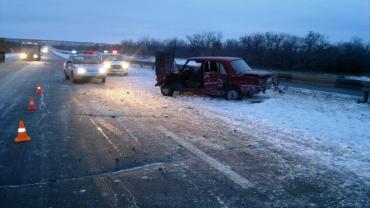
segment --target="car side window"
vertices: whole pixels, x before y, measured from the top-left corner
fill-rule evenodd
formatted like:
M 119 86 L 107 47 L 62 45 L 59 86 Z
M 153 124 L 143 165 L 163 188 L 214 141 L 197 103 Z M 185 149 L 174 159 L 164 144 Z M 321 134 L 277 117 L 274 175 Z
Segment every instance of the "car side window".
M 223 75 L 227 75 L 226 71 L 223 64 L 219 62 L 217 62 L 218 67 L 219 71 L 220 74 Z
M 218 62 L 212 61 L 211 60 L 210 65 L 209 71 L 212 72 L 218 72 L 218 67 L 219 69 L 218 64 Z
M 210 70 L 209 63 L 208 61 L 204 61 L 202 64 L 202 70 L 205 72 L 209 72 L 210 71 L 209 68 Z
M 183 71 L 192 70 L 198 71 L 201 66 L 201 63 L 194 61 L 195 60 L 191 60 L 187 62 L 183 69 Z
M 216 62 L 210 61 L 206 61 L 204 62 L 203 63 L 202 68 L 204 72 L 209 72 L 207 73 L 213 72 L 217 72 L 218 70 Z

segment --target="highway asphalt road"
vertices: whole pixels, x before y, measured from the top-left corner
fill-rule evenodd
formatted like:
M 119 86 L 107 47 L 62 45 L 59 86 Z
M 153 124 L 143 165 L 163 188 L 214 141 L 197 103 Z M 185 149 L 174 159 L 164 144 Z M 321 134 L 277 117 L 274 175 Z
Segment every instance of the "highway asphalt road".
M 293 152 L 286 152 L 264 140 L 232 129 L 221 120 L 207 117 L 198 110 L 186 105 L 173 104 L 169 98 L 159 97 L 135 84 L 125 82 L 126 77 L 109 77 L 105 84 L 95 82 L 74 84 L 64 79 L 61 59 L 49 53 L 39 62 L 27 62 L 11 61 L 0 65 L 0 207 L 181 207 L 370 207 L 370 191 L 365 182 L 354 174 L 345 170 L 332 169 L 310 159 L 299 156 Z M 18 123 L 21 119 L 25 120 L 27 132 L 33 141 L 26 143 L 15 144 L 14 139 L 17 134 Z M 29 96 L 36 96 L 36 102 L 39 108 L 36 112 L 28 112 L 27 107 Z M 40 96 L 34 95 L 37 82 L 42 84 L 45 92 Z

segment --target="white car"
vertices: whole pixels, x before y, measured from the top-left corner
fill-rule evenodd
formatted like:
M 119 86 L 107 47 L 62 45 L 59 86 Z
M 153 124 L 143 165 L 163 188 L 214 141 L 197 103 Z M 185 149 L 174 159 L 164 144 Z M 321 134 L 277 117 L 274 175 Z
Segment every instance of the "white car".
M 123 57 L 121 55 L 117 54 L 103 54 L 102 57 L 104 67 L 108 70 L 108 74 L 111 75 L 128 75 L 128 70 L 130 65 L 129 62 L 125 61 Z
M 64 65 L 64 70 L 65 78 L 67 79 L 71 79 L 72 82 L 76 82 L 81 80 L 92 79 L 100 79 L 104 83 L 106 80 L 107 74 L 107 70 L 103 65 L 99 56 L 94 55 L 82 54 L 77 54 L 75 55 L 71 55 L 67 60 Z

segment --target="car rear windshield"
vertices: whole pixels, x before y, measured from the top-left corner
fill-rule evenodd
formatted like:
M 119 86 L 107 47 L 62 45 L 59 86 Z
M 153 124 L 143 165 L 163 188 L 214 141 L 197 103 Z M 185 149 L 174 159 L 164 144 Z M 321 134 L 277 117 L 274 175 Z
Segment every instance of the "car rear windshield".
M 100 62 L 100 60 L 98 56 L 77 56 L 73 57 L 73 62 L 76 64 L 99 64 Z
M 231 60 L 231 64 L 234 70 L 235 74 L 244 74 L 249 73 L 247 72 L 252 70 L 252 69 L 244 60 L 240 59 L 232 61 Z

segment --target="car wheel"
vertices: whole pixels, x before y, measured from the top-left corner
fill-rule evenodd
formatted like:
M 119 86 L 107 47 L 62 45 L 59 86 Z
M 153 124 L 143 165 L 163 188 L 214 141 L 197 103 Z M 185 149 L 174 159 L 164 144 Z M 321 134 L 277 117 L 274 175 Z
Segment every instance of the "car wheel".
M 104 83 L 106 82 L 106 78 L 102 78 L 101 80 L 103 84 Z
M 78 83 L 78 82 L 77 78 L 76 80 L 73 73 L 72 71 L 71 77 L 71 81 L 74 83 Z
M 64 70 L 65 79 L 68 80 L 69 80 L 69 77 L 65 71 Z
M 242 98 L 240 90 L 236 88 L 230 88 L 232 89 L 228 89 L 226 92 L 226 99 L 229 100 L 240 100 Z
M 166 85 L 162 85 L 161 87 L 161 91 L 162 95 L 167 96 L 172 96 L 174 92 L 174 91 L 170 85 L 164 84 Z

